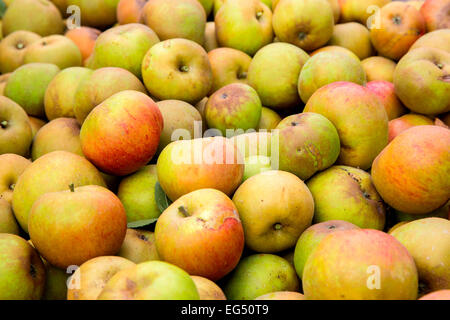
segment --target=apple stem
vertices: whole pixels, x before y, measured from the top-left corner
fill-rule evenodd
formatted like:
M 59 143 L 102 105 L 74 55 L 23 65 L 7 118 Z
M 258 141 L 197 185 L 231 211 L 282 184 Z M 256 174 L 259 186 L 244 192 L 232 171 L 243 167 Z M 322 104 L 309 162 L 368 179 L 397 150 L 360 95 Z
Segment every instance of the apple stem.
M 7 127 L 8 123 L 9 122 L 5 120 L 1 122 L 0 121 L 0 126 L 4 129 Z
M 74 192 L 75 190 L 74 184 L 73 183 L 69 185 L 69 188 L 71 192 Z
M 10 190 L 14 190 L 15 186 L 15 184 L 11 184 L 9 187 Z
M 189 217 L 189 215 L 185 207 L 183 206 L 179 206 L 181 207 L 178 207 L 179 212 L 185 217 Z
M 276 223 L 274 226 L 274 229 L 277 230 L 281 230 L 282 229 L 282 225 L 280 223 Z

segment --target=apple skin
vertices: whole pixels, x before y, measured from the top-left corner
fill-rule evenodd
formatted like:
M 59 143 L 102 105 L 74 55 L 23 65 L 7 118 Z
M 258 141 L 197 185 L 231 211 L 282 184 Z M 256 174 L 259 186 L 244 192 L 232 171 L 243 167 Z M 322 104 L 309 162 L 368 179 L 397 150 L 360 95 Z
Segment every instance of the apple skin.
M 329 234 L 334 232 L 346 230 L 358 229 L 357 226 L 349 222 L 341 220 L 330 220 L 323 222 L 314 224 L 305 230 L 301 235 L 298 240 L 295 248 L 293 260 L 294 260 L 294 264 L 298 277 L 302 278 L 304 267 L 308 258 L 321 241 Z
M 51 35 L 53 36 L 44 37 L 29 45 L 24 56 L 24 64 L 31 63 L 51 63 L 57 65 L 62 70 L 71 67 L 82 66 L 82 57 L 80 49 L 77 46 L 71 39 L 62 35 Z
M 20 30 L 12 33 L 8 36 L 4 37 L 0 43 L 0 72 L 3 74 L 10 72 L 12 72 L 23 64 L 24 56 L 26 52 L 26 48 L 34 42 L 39 40 L 41 37 L 37 34 L 30 31 Z
M 279 149 L 279 169 L 296 174 L 301 180 L 307 180 L 317 172 L 327 169 L 335 163 L 339 156 L 341 147 L 338 133 L 334 125 L 325 117 L 319 114 L 307 112 L 289 116 L 282 120 L 277 127 L 278 133 L 272 133 L 272 138 L 278 135 Z
M 47 63 L 30 63 L 20 67 L 13 72 L 9 78 L 4 91 L 5 96 L 16 102 L 25 110 L 28 115 L 35 116 L 42 118 L 45 117 L 44 100 L 46 89 L 51 81 L 57 74 L 60 70 L 56 65 Z
M 450 0 L 427 0 L 420 9 L 420 11 L 424 18 L 426 23 L 427 31 L 430 32 L 439 29 L 450 29 L 450 23 L 448 19 L 448 11 L 450 7 Z
M 46 272 L 46 280 L 44 288 L 44 292 L 41 300 L 67 300 L 67 281 L 70 275 L 66 271 L 52 266 L 47 262 L 43 259 L 44 264 Z
M 410 113 L 411 114 L 406 114 L 402 116 L 389 121 L 389 143 L 397 136 L 404 131 L 412 127 L 420 125 L 434 125 L 434 122 L 429 118 L 423 115 L 416 114 Z
M 199 139 L 175 141 L 168 145 L 160 154 L 157 161 L 157 165 L 158 181 L 170 200 L 175 201 L 180 197 L 198 189 L 211 188 L 219 190 L 230 196 L 231 196 L 242 180 L 244 169 L 244 159 L 241 154 L 232 141 L 222 137 L 212 137 Z
M 300 102 L 300 98 L 296 88 L 300 73 L 309 56 L 305 51 L 291 44 L 278 42 L 270 44 L 258 51 L 251 62 L 248 72 L 248 84 L 252 86 L 258 93 L 264 106 L 276 109 L 286 108 L 298 105 Z M 281 60 L 284 63 L 280 64 Z
M 86 62 L 86 66 L 92 69 L 97 69 L 107 67 L 119 67 L 127 70 L 134 74 L 137 78 L 142 78 L 141 69 L 143 59 L 149 49 L 154 45 L 159 42 L 159 38 L 153 30 L 144 25 L 135 23 L 136 24 L 128 24 L 111 28 L 104 32 L 97 38 L 94 50 L 91 56 Z
M 23 157 L 16 154 L 9 154 L 8 153 L 0 155 L 0 198 L 5 200 L 11 204 L 13 192 L 18 179 L 21 175 L 31 163 L 31 161 Z
M 395 220 L 399 222 L 408 222 L 426 218 L 434 217 L 445 218 L 443 219 L 448 219 L 450 215 L 450 200 L 446 205 L 431 212 L 424 214 L 409 214 L 395 210 L 394 209 Z
M 212 50 L 207 54 L 211 65 L 213 78 L 213 84 L 210 93 L 210 95 L 225 86 L 232 83 L 240 83 L 247 84 L 247 74 L 252 58 L 243 52 L 235 49 L 222 47 Z
M 91 185 L 63 191 L 51 192 L 43 195 L 36 200 L 30 212 L 28 226 L 30 237 L 34 245 L 42 256 L 53 266 L 64 269 L 71 265 L 79 265 L 94 257 L 117 254 L 125 237 L 127 227 L 125 210 L 119 199 L 110 191 L 103 187 Z
M 25 112 L 16 102 L 4 96 L 0 96 L 0 104 L 2 107 L 0 110 L 0 154 L 12 153 L 24 156 L 28 154 L 30 146 L 32 142 L 32 133 L 27 114 Z
M 11 204 L 0 196 L 0 233 L 5 233 L 19 235 L 20 230 L 17 222 L 14 216 L 12 209 Z
M 199 293 L 200 299 L 201 300 L 227 300 L 225 296 L 225 295 L 220 287 L 212 281 L 206 278 L 197 276 L 191 276 L 191 277 L 195 284 Z
M 201 46 L 194 42 L 189 40 L 180 38 L 163 41 L 155 45 L 147 52 L 142 63 L 142 74 L 144 83 L 150 94 L 160 100 L 166 100 L 171 99 L 182 100 L 191 104 L 195 104 L 206 96 L 210 91 L 212 84 L 212 75 L 211 66 L 206 52 Z
M 418 291 L 418 277 L 417 270 L 412 257 L 403 245 L 393 237 L 381 231 L 369 229 L 359 229 L 334 232 L 326 236 L 312 252 L 305 265 L 302 278 L 303 288 L 307 300 L 416 300 Z M 369 284 L 377 285 L 371 281 L 371 276 L 375 278 L 379 275 L 379 289 L 370 289 Z M 379 274 L 371 272 L 371 267 L 379 267 Z
M 116 93 L 127 90 L 133 90 L 145 93 L 147 92 L 141 81 L 133 74 L 125 69 L 113 67 L 107 67 L 91 71 L 82 79 L 76 89 L 73 108 L 75 116 L 80 124 L 82 124 L 90 112 L 98 105 Z
M 225 294 L 229 300 L 252 300 L 265 294 L 280 291 L 298 291 L 299 287 L 299 282 L 294 269 L 286 260 L 278 256 L 270 254 L 255 254 L 246 257 L 241 260 L 236 268 L 227 280 L 224 289 Z
M 62 34 L 64 29 L 64 25 L 62 17 L 59 11 L 53 3 L 47 0 L 36 1 L 32 0 L 14 0 L 8 7 L 2 21 L 2 33 L 6 36 L 17 30 L 25 30 L 34 32 L 42 36 L 46 36 L 56 34 Z
M 446 219 L 432 217 L 418 220 L 407 223 L 401 226 L 392 232 L 392 236 L 394 237 L 406 247 L 413 257 L 419 273 L 419 279 L 425 286 L 425 292 L 440 290 L 449 288 L 450 284 L 450 221 Z
M 366 74 L 367 82 L 374 81 L 386 81 L 393 82 L 395 69 L 396 67 L 396 63 L 389 59 L 382 57 L 378 56 L 374 56 L 365 59 L 361 62 Z
M 381 8 L 387 4 L 391 2 L 391 0 L 338 0 L 340 7 L 341 11 L 340 20 L 341 23 L 346 22 L 350 22 L 355 21 L 360 23 L 366 25 L 370 16 L 371 16 L 376 12 L 368 10 L 370 6 Z
M 209 128 L 214 128 L 220 130 L 223 136 L 229 137 L 228 129 L 233 130 L 241 129 L 245 131 L 249 129 L 253 129 L 257 128 L 261 117 L 262 109 L 261 101 L 257 93 L 253 88 L 246 84 L 238 83 L 233 83 L 223 87 L 210 96 L 205 107 L 205 117 Z
M 426 31 L 425 22 L 420 12 L 414 7 L 405 2 L 394 1 L 383 6 L 379 12 L 380 18 L 380 27 L 373 27 L 370 31 L 370 38 L 379 55 L 395 60 L 399 60 L 402 56 L 406 54 L 415 41 L 421 37 Z
M 188 39 L 197 43 L 203 45 L 205 38 L 206 13 L 200 2 L 196 0 L 151 0 L 146 3 L 141 12 L 142 22 L 156 32 L 159 38 L 164 41 L 169 39 L 180 38 Z
M 78 87 L 81 82 L 92 74 L 92 70 L 80 67 L 73 67 L 63 70 L 54 77 L 47 87 L 44 98 L 45 113 L 48 120 L 52 120 L 63 117 L 71 118 L 75 118 L 74 108 L 75 106 L 75 97 Z
M 394 77 L 394 82 L 396 93 L 405 106 L 414 112 L 429 115 L 436 115 L 450 111 L 450 83 L 447 76 L 450 72 L 450 53 L 439 49 L 423 47 L 415 49 L 406 54 L 399 62 L 395 70 Z
M 11 73 L 8 73 L 0 75 L 0 96 L 4 96 L 4 89 Z
M 366 86 L 369 90 L 376 94 L 383 104 L 387 113 L 389 121 L 400 117 L 408 111 L 397 97 L 395 93 L 395 88 L 393 82 L 383 81 L 371 81 L 366 84 Z
M 205 30 L 205 41 L 203 45 L 203 46 L 207 52 L 209 52 L 217 48 L 219 48 L 219 46 L 216 35 L 215 21 L 211 21 L 206 23 Z
M 450 290 L 446 289 L 448 290 L 443 289 L 445 290 L 440 290 L 432 292 L 421 297 L 419 300 L 450 300 Z
M 111 0 L 107 1 L 101 0 L 67 0 L 67 6 L 71 6 L 74 5 L 80 7 L 81 17 L 81 25 L 86 26 L 100 28 L 108 27 L 116 23 L 117 19 L 116 14 L 117 6 L 120 0 Z
M 269 157 L 261 155 L 257 155 L 255 156 L 250 156 L 246 158 L 245 159 L 245 168 L 243 177 L 243 181 L 247 180 L 248 179 L 253 176 L 263 172 L 272 170 L 271 161 Z
M 118 24 L 122 25 L 126 24 L 135 23 L 141 23 L 141 12 L 143 8 L 147 2 L 147 0 L 120 0 L 117 6 L 117 18 Z
M 275 129 L 282 119 L 278 113 L 268 108 L 264 107 L 262 107 L 262 109 L 260 121 L 257 129 L 259 130 L 263 129 L 264 130 L 271 130 Z
M 41 157 L 32 163 L 23 173 L 19 178 L 14 189 L 12 203 L 15 215 L 22 228 L 27 232 L 28 230 L 28 216 L 32 206 L 37 199 L 43 194 L 67 189 L 69 185 L 73 183 L 75 187 L 86 185 L 94 185 L 105 186 L 104 180 L 98 171 L 89 161 L 82 157 L 66 151 L 55 151 Z
M 254 299 L 255 300 L 280 300 L 284 301 L 289 300 L 305 300 L 305 298 L 303 294 L 297 292 L 289 291 L 277 291 L 279 292 L 274 292 L 266 294 L 265 294 Z
M 430 47 L 440 49 L 445 51 L 450 52 L 450 29 L 440 29 L 427 33 L 420 38 L 411 46 L 410 50 L 412 50 L 423 47 Z
M 99 295 L 98 300 L 199 300 L 199 294 L 195 284 L 191 277 L 183 270 L 175 266 L 165 262 L 157 261 L 151 261 L 138 264 L 134 267 L 123 270 L 114 275 L 107 283 L 103 290 Z
M 321 52 L 340 52 L 344 53 L 348 55 L 354 59 L 358 61 L 361 61 L 357 55 L 348 49 L 340 46 L 332 45 L 329 45 L 322 47 L 310 53 L 310 55 L 311 57 Z
M 307 51 L 312 51 L 326 44 L 330 39 L 333 33 L 334 23 L 334 13 L 328 1 L 324 0 L 305 0 L 301 1 L 291 0 L 283 0 L 276 5 L 273 16 L 273 29 L 276 36 L 281 42 L 286 42 L 291 43 Z M 316 14 L 320 11 L 320 15 Z
M 94 49 L 96 41 L 98 37 L 101 33 L 101 31 L 97 29 L 83 26 L 77 28 L 69 30 L 65 33 L 65 36 L 74 42 L 79 49 L 82 56 L 83 66 L 87 59 L 92 53 Z
M 126 90 L 112 96 L 93 109 L 82 125 L 80 135 L 82 150 L 86 157 L 103 172 L 114 175 L 123 176 L 135 172 L 148 163 L 156 152 L 163 127 L 163 119 L 158 107 L 154 101 L 146 95 L 138 91 Z
M 253 132 L 237 135 L 229 139 L 233 142 L 245 159 L 252 156 L 262 156 L 271 157 L 271 142 L 272 136 L 271 132 L 260 131 L 258 132 Z
M 311 192 L 314 198 L 315 205 L 314 222 L 322 222 L 330 220 L 343 220 L 354 224 L 361 228 L 383 230 L 385 225 L 386 217 L 386 210 L 382 199 L 373 185 L 370 174 L 362 170 L 346 166 L 334 166 L 322 172 L 321 172 L 308 181 L 307 185 Z
M 200 189 L 181 197 L 169 206 L 160 216 L 155 227 L 155 235 L 157 251 L 161 259 L 178 266 L 190 274 L 204 277 L 214 281 L 221 279 L 236 267 L 241 257 L 244 246 L 244 233 L 242 224 L 236 207 L 230 198 L 222 192 L 214 189 Z
M 76 119 L 72 118 L 58 118 L 46 124 L 39 130 L 34 138 L 31 150 L 31 156 L 33 161 L 45 154 L 55 151 L 67 151 L 84 157 L 81 146 L 80 135 L 80 126 Z
M 131 222 L 150 219 L 158 218 L 160 214 L 155 198 L 155 185 L 157 182 L 157 176 L 156 165 L 149 165 L 143 167 L 133 174 L 122 179 L 119 185 L 117 194 L 124 206 L 127 214 L 127 223 Z
M 298 81 L 298 93 L 305 104 L 317 90 L 326 85 L 339 81 L 343 81 L 352 82 L 361 85 L 365 85 L 366 81 L 366 76 L 360 61 L 355 60 L 347 54 L 340 52 L 318 52 L 306 62 L 301 71 Z
M 350 82 L 335 82 L 319 89 L 309 100 L 303 112 L 312 112 L 321 114 L 328 118 L 334 125 L 338 131 L 341 144 L 341 151 L 337 163 L 339 164 L 366 169 L 370 168 L 374 159 L 383 149 L 387 145 L 388 139 L 388 120 L 386 112 L 383 106 L 376 96 L 376 95 L 366 88 Z
M 230 47 L 242 51 L 251 56 L 253 56 L 259 49 L 272 42 L 273 37 L 272 24 L 272 13 L 270 9 L 260 1 L 254 0 L 245 1 L 235 0 L 226 0 L 215 15 L 216 36 L 220 47 Z
M 27 241 L 20 237 L 12 234 L 0 233 L 0 300 L 40 300 L 43 294 L 46 274 L 44 265 L 37 252 Z
M 127 229 L 126 235 L 121 248 L 118 255 L 131 261 L 137 264 L 138 263 L 155 260 L 160 260 L 160 258 L 156 248 L 155 237 L 154 232 L 143 230 L 131 229 Z
M 121 271 L 134 267 L 136 264 L 124 258 L 115 256 L 101 256 L 99 257 L 93 258 L 83 263 L 74 273 L 71 278 L 67 292 L 67 300 L 96 300 L 106 284 L 114 275 Z
M 233 201 L 240 215 L 245 234 L 245 242 L 247 247 L 257 252 L 266 253 L 274 253 L 289 249 L 295 245 L 302 232 L 311 225 L 314 212 L 314 202 L 311 193 L 304 183 L 295 175 L 287 172 L 274 170 L 261 173 L 249 178 L 238 188 L 233 197 Z
M 355 22 L 344 23 L 335 25 L 333 30 L 333 34 L 328 44 L 334 46 L 338 46 L 343 47 L 348 49 L 358 56 L 358 58 L 362 60 L 374 55 L 375 51 L 372 45 L 370 37 L 370 31 L 363 25 L 359 23 Z M 349 36 L 351 33 L 351 37 Z
M 373 163 L 372 170 L 373 183 L 384 201 L 396 210 L 411 214 L 422 214 L 430 212 L 445 205 L 450 197 L 450 181 L 447 176 L 450 165 L 450 155 L 449 151 L 450 139 L 450 133 L 448 129 L 437 126 L 426 125 L 410 128 L 399 135 L 379 154 Z
M 29 123 L 31 127 L 32 133 L 33 138 L 34 138 L 40 128 L 42 128 L 47 122 L 42 120 L 35 117 L 28 116 L 29 120 Z

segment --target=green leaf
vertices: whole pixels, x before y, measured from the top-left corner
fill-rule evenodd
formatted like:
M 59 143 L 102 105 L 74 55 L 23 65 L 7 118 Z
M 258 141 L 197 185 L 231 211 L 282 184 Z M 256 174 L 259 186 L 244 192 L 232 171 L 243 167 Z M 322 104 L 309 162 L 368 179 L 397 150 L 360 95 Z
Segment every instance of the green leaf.
M 155 198 L 157 206 L 160 212 L 162 213 L 172 202 L 167 196 L 159 183 L 160 182 L 156 182 L 155 187 Z
M 146 226 L 151 224 L 157 221 L 158 219 L 156 218 L 151 219 L 142 220 L 130 222 L 127 225 L 128 228 L 137 228 Z
M 0 19 L 3 18 L 5 12 L 7 8 L 7 7 L 3 0 L 0 0 Z

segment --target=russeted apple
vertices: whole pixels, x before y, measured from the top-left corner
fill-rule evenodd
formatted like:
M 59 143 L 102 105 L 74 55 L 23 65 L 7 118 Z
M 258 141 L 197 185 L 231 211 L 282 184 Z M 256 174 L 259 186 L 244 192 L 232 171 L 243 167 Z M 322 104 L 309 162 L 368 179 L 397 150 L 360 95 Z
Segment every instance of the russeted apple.
M 66 6 L 76 6 L 80 9 L 81 17 L 80 15 L 82 25 L 91 27 L 102 28 L 108 27 L 113 25 L 117 22 L 117 18 L 116 14 L 117 6 L 120 0 L 110 0 L 106 1 L 102 0 L 67 0 Z
M 351 22 L 355 21 L 360 23 L 367 26 L 369 22 L 376 23 L 375 17 L 376 10 L 391 2 L 391 0 L 338 0 L 340 5 L 341 11 L 340 22 Z
M 371 42 L 370 35 L 370 31 L 363 25 L 359 23 L 355 22 L 349 22 L 335 25 L 333 30 L 333 34 L 328 44 L 331 45 L 343 47 L 348 49 L 358 56 L 359 59 L 364 59 L 374 55 L 375 52 Z
M 156 248 L 155 236 L 154 232 L 144 230 L 136 229 L 127 229 L 126 235 L 121 247 L 117 255 L 136 263 L 140 263 L 148 261 L 156 260 L 160 260 L 160 258 Z
M 393 82 L 395 69 L 396 67 L 396 63 L 389 59 L 382 57 L 378 56 L 374 56 L 365 59 L 361 62 L 365 72 L 366 76 L 368 82 L 373 81 L 386 81 Z
M 406 114 L 402 116 L 389 121 L 389 143 L 397 136 L 404 131 L 414 126 L 423 125 L 434 125 L 434 122 L 428 117 L 423 115 L 411 113 L 410 114 Z
M 19 67 L 24 64 L 24 56 L 29 45 L 30 45 L 42 38 L 39 35 L 30 31 L 20 30 L 14 32 L 3 38 L 0 44 L 0 72 L 4 74 L 8 72 L 12 72 Z
M 157 151 L 161 132 L 163 128 L 163 118 L 156 103 L 149 96 L 137 91 L 127 90 L 115 94 L 93 109 L 83 123 L 80 134 L 82 150 L 86 157 L 103 172 L 114 175 L 123 176 L 135 172 L 148 163 Z
M 210 280 L 206 278 L 198 276 L 191 276 L 191 277 L 195 284 L 199 293 L 200 299 L 201 300 L 226 300 L 225 294 L 224 294 L 222 290 L 217 284 Z
M 155 227 L 155 235 L 157 251 L 162 260 L 173 264 L 181 268 L 190 274 L 204 277 L 214 281 L 221 279 L 235 268 L 241 257 L 244 246 L 244 232 L 238 211 L 232 200 L 219 190 L 211 189 L 200 189 L 184 195 L 171 204 L 160 216 Z
M 0 155 L 0 198 L 4 199 L 10 204 L 12 200 L 12 194 L 18 179 L 21 175 L 31 163 L 31 161 L 21 156 L 16 154 L 7 153 Z
M 11 204 L 0 196 L 0 233 L 5 233 L 19 235 L 20 230 L 17 222 L 15 218 L 13 213 Z

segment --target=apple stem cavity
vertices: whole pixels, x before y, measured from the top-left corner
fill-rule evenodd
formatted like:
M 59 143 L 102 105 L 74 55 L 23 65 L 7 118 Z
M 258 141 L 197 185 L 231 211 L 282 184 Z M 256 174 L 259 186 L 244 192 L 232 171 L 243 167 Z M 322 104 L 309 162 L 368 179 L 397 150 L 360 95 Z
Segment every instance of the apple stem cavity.
M 187 210 L 184 206 L 180 206 L 179 208 L 178 206 L 178 210 L 182 216 L 183 215 L 185 217 L 189 217 L 189 214 Z
M 8 126 L 8 121 L 5 120 L 0 122 L 0 126 L 4 129 Z
M 307 37 L 307 33 L 303 32 L 300 32 L 298 36 L 299 40 L 301 41 L 305 39 Z
M 402 18 L 399 16 L 397 15 L 393 17 L 393 20 L 394 24 L 399 25 L 402 23 Z
M 75 192 L 75 188 L 73 183 L 69 185 L 69 188 L 71 192 Z

